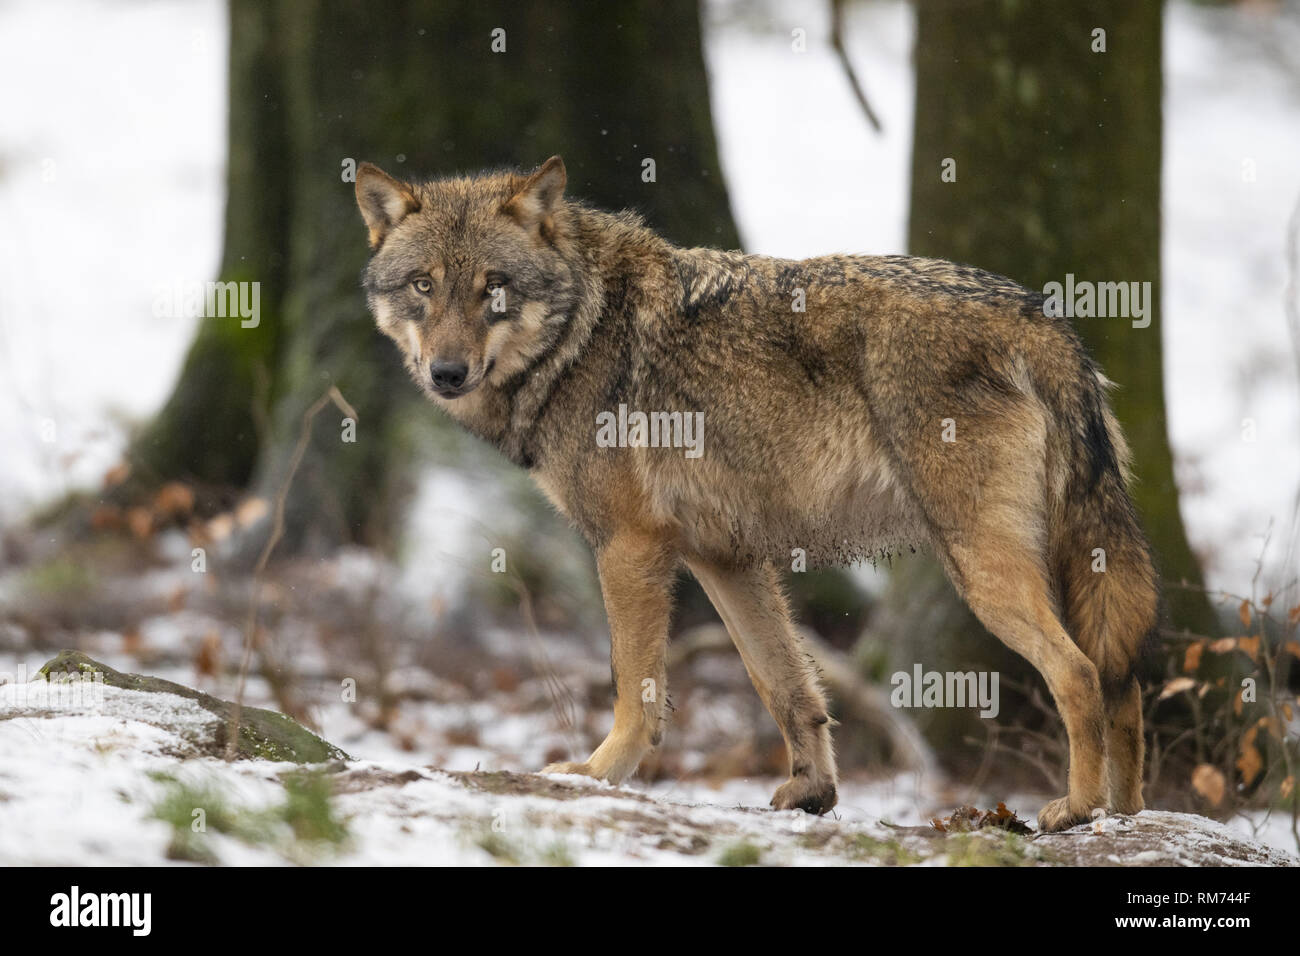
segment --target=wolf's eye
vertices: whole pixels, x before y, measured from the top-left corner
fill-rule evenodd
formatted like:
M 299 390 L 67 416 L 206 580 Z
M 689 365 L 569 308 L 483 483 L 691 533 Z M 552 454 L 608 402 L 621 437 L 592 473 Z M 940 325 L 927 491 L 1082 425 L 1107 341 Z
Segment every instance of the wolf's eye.
M 429 279 L 423 278 L 418 278 L 412 281 L 412 285 L 417 292 L 423 295 L 429 295 L 432 290 L 432 283 Z
M 504 289 L 508 281 L 507 277 L 499 276 L 494 276 L 488 279 L 485 289 L 485 295 L 492 296 Z

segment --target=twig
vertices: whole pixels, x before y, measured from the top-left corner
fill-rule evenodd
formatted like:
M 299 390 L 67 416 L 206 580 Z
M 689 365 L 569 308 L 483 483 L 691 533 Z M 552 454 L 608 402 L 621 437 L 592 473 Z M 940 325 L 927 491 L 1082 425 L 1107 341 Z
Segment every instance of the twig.
M 225 756 L 227 760 L 233 760 L 237 752 L 238 733 L 248 669 L 254 644 L 263 585 L 263 577 L 271 555 L 283 534 L 286 503 L 291 484 L 304 456 L 311 437 L 311 425 L 317 414 L 332 402 L 348 417 L 358 420 L 357 413 L 332 384 L 305 412 L 299 438 L 290 461 L 290 467 L 276 495 L 272 528 L 253 572 L 253 585 L 245 628 L 245 636 L 239 675 L 238 689 L 229 724 Z
M 520 608 L 533 646 L 534 664 L 541 674 L 561 731 L 577 750 L 580 743 L 575 718 L 576 707 L 572 692 L 559 676 L 549 659 L 537 625 L 532 605 L 531 592 L 519 574 L 512 567 L 507 580 L 520 599 Z
M 843 38 L 843 15 L 845 0 L 831 0 L 831 43 L 839 59 L 851 87 L 870 124 L 877 133 L 883 133 L 882 125 L 871 105 L 848 57 Z

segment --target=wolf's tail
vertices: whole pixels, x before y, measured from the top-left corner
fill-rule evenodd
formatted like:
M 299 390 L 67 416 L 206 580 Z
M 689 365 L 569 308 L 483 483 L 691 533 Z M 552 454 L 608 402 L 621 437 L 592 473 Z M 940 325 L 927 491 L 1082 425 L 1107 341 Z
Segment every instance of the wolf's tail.
M 1048 377 L 1056 389 L 1034 385 L 1055 419 L 1055 434 L 1049 438 L 1047 469 L 1048 487 L 1048 562 L 1067 630 L 1098 670 L 1104 696 L 1112 701 L 1130 688 L 1140 658 L 1154 639 L 1158 621 L 1159 587 L 1152 554 L 1128 491 L 1130 451 L 1104 394 L 1110 384 L 1079 347 L 1072 357 L 1081 362 Z

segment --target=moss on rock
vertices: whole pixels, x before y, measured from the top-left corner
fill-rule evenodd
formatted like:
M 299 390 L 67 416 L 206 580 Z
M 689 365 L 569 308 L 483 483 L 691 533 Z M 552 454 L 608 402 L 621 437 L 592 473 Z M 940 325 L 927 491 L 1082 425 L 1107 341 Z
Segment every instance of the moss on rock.
M 283 714 L 245 705 L 240 710 L 236 755 L 241 758 L 310 764 L 351 759 L 347 754 Z M 65 674 L 84 676 L 100 673 L 105 685 L 138 692 L 171 694 L 194 701 L 219 719 L 213 722 L 209 739 L 194 741 L 202 750 L 215 756 L 224 754 L 235 704 L 196 690 L 158 677 L 121 673 L 77 651 L 65 650 L 41 667 L 39 673 L 49 679 Z

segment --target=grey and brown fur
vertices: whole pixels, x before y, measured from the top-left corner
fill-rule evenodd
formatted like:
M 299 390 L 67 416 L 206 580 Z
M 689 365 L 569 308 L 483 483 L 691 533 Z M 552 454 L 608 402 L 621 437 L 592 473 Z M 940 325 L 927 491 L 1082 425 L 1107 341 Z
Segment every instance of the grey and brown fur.
M 1042 296 L 981 270 L 942 261 L 898 256 L 828 256 L 798 262 L 668 244 L 631 213 L 610 214 L 564 198 L 565 169 L 557 156 L 531 174 L 504 172 L 418 183 L 399 182 L 367 163 L 358 170 L 356 190 L 373 253 L 363 281 L 378 328 L 397 343 L 415 380 L 447 413 L 523 467 L 594 548 L 611 632 L 616 699 L 614 728 L 587 761 L 547 767 L 620 782 L 660 740 L 665 716 L 665 660 L 674 576 L 683 563 L 697 577 L 718 610 L 789 749 L 790 773 L 772 805 L 823 813 L 836 803 L 837 776 L 826 700 L 790 619 L 778 572 L 802 548 L 811 563 L 844 563 L 911 541 L 929 545 L 981 622 L 1044 675 L 1069 732 L 1069 793 L 1042 808 L 1039 826 L 1054 831 L 1087 820 L 1095 807 L 1131 814 L 1143 809 L 1141 698 L 1133 667 L 1140 643 L 1156 624 L 1157 584 L 1149 552 L 1126 490 L 1128 449 L 1105 399 L 1106 383 L 1065 320 L 1043 316 Z M 703 457 L 687 458 L 678 447 L 603 448 L 596 444 L 597 416 L 622 404 L 633 410 L 703 412 L 706 427 Z M 1105 549 L 1106 572 L 1092 570 L 1096 548 Z M 942 440 L 950 418 L 956 441 Z M 807 309 L 792 308 L 800 289 Z

